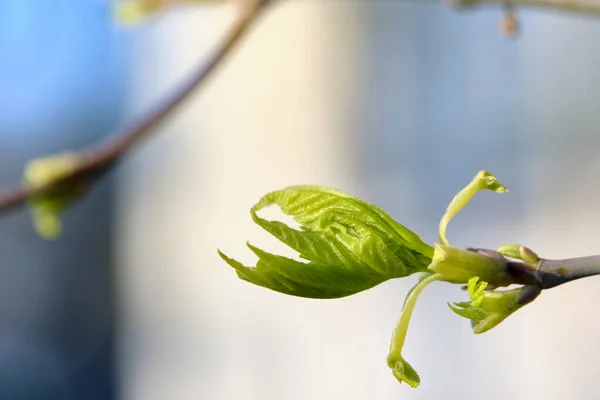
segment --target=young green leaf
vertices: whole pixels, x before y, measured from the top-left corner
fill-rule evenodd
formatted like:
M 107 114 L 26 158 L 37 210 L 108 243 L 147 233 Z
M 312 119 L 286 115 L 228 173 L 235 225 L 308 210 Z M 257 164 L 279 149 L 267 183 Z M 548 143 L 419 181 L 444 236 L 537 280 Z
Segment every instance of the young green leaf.
M 506 193 L 507 191 L 506 187 L 499 183 L 495 177 L 487 171 L 483 170 L 476 175 L 474 179 L 453 198 L 440 222 L 439 229 L 439 238 L 442 245 L 449 245 L 446 235 L 447 226 L 449 222 L 473 197 L 476 193 L 482 190 L 490 190 L 499 193 Z
M 468 290 L 472 302 L 462 302 L 448 305 L 457 314 L 471 320 L 472 327 L 475 334 L 483 333 L 495 327 L 506 318 L 524 305 L 518 301 L 520 297 L 528 287 L 528 286 L 512 290 L 500 290 L 483 292 L 488 284 L 484 281 L 478 282 L 479 278 L 475 277 L 470 280 Z
M 219 252 L 222 258 L 237 271 L 239 278 L 270 289 L 295 296 L 317 298 L 330 298 L 343 297 L 368 289 L 389 279 L 406 276 L 416 272 L 426 271 L 434 251 L 414 233 L 398 223 L 380 209 L 364 201 L 339 191 L 315 186 L 296 186 L 266 194 L 251 210 L 252 219 L 261 227 L 298 252 L 303 262 L 272 254 L 249 245 L 250 249 L 260 258 L 254 268 L 247 267 Z M 301 226 L 301 230 L 294 229 L 279 221 L 269 221 L 258 216 L 258 210 L 276 203 L 284 213 L 292 216 Z
M 479 282 L 479 277 L 474 277 L 469 280 L 467 288 L 468 289 L 468 293 L 471 299 L 472 303 L 474 307 L 479 307 L 483 301 L 484 297 L 484 292 L 487 286 L 487 282 L 483 281 Z

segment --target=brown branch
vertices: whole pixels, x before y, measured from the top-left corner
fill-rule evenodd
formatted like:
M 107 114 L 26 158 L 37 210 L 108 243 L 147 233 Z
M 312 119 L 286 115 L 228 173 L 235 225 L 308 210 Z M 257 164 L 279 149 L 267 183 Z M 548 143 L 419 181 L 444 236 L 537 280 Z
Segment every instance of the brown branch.
M 565 12 L 583 13 L 592 14 L 600 14 L 600 1 L 596 0 L 444 0 L 442 1 L 456 8 L 464 8 L 482 5 L 497 4 L 504 5 L 510 5 L 518 8 L 523 7 L 532 7 L 552 9 Z
M 537 272 L 540 281 L 548 288 L 553 287 L 582 278 L 600 275 L 600 254 L 593 256 L 581 257 L 559 260 L 541 259 L 538 265 Z
M 526 261 L 521 258 L 524 256 L 502 254 L 495 250 L 476 248 L 468 248 L 468 250 L 484 255 L 498 261 L 504 265 L 504 273 L 496 279 L 488 281 L 494 288 L 500 286 L 507 286 L 511 284 L 537 286 L 541 289 L 548 289 L 583 278 L 600 275 L 600 255 L 597 255 L 556 260 L 540 258 L 529 249 L 525 248 L 530 253 L 533 260 Z
M 231 51 L 268 3 L 273 0 L 236 0 L 239 4 L 238 17 L 228 30 L 221 42 L 191 76 L 164 102 L 133 124 L 111 135 L 106 139 L 75 154 L 77 161 L 77 165 L 70 174 L 45 186 L 31 188 L 21 185 L 0 189 L 0 211 L 5 211 L 22 205 L 31 198 L 51 193 L 84 177 L 88 184 L 98 179 L 121 159 L 136 144 L 148 135 L 198 87 L 204 82 Z

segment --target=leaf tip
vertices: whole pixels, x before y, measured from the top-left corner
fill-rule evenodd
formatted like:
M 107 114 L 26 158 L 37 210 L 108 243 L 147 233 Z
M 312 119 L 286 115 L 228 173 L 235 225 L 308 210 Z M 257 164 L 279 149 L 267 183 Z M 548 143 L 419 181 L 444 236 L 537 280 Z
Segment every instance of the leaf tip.
M 508 189 L 505 186 L 498 182 L 496 177 L 486 170 L 481 170 L 477 175 L 474 180 L 478 182 L 482 189 L 488 189 L 500 194 L 508 193 Z
M 226 260 L 230 258 L 228 257 L 219 249 L 217 249 L 217 252 L 220 257 L 224 260 L 226 261 Z
M 420 377 L 413 367 L 401 357 L 388 357 L 388 365 L 392 370 L 393 375 L 397 379 L 399 383 L 406 382 L 411 388 L 417 388 L 420 384 Z

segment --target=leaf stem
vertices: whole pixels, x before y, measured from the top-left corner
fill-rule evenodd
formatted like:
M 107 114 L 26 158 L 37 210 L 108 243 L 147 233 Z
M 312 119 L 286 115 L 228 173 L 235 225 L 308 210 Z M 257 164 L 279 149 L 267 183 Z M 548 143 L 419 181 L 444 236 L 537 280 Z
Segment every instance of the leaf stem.
M 418 298 L 424 288 L 429 284 L 442 278 L 442 274 L 436 273 L 429 276 L 419 282 L 409 291 L 405 300 L 401 314 L 394 331 L 392 337 L 388 360 L 396 356 L 400 356 L 405 340 L 411 317 Z

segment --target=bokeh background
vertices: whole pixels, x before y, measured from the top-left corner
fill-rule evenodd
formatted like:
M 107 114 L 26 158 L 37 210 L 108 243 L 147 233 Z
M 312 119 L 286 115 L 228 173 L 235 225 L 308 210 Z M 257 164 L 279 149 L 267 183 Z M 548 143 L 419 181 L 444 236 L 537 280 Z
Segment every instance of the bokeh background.
M 505 243 L 524 243 L 548 259 L 598 254 L 600 176 L 597 95 L 600 91 L 600 19 L 540 10 L 518 10 L 523 32 L 510 41 L 499 34 L 499 7 L 460 12 L 431 1 L 340 1 L 286 0 L 271 8 L 209 82 L 89 196 L 66 213 L 64 235 L 54 243 L 37 238 L 25 210 L 4 214 L 0 223 L 0 399 L 406 399 L 594 399 L 600 390 L 597 305 L 599 279 L 591 278 L 551 290 L 490 332 L 474 337 L 467 321 L 453 314 L 445 303 L 466 298 L 459 288 L 443 283 L 430 286 L 418 301 L 403 354 L 422 376 L 422 386 L 416 390 L 398 384 L 385 363 L 390 339 L 406 293 L 417 278 L 392 281 L 346 299 L 319 301 L 286 296 L 243 283 L 217 255 L 217 247 L 250 265 L 254 260 L 244 244 L 247 240 L 273 251 L 291 254 L 252 223 L 247 209 L 266 192 L 293 184 L 320 184 L 338 188 L 375 203 L 430 242 L 435 242 L 438 221 L 453 195 L 481 169 L 491 170 L 511 191 L 504 196 L 482 192 L 450 225 L 449 238 L 454 246 L 496 247 Z M 129 29 L 114 24 L 106 1 L 52 0 L 3 0 L 0 11 L 0 183 L 18 181 L 24 163 L 31 158 L 91 143 L 156 103 L 202 60 L 235 14 L 229 6 L 178 7 Z

